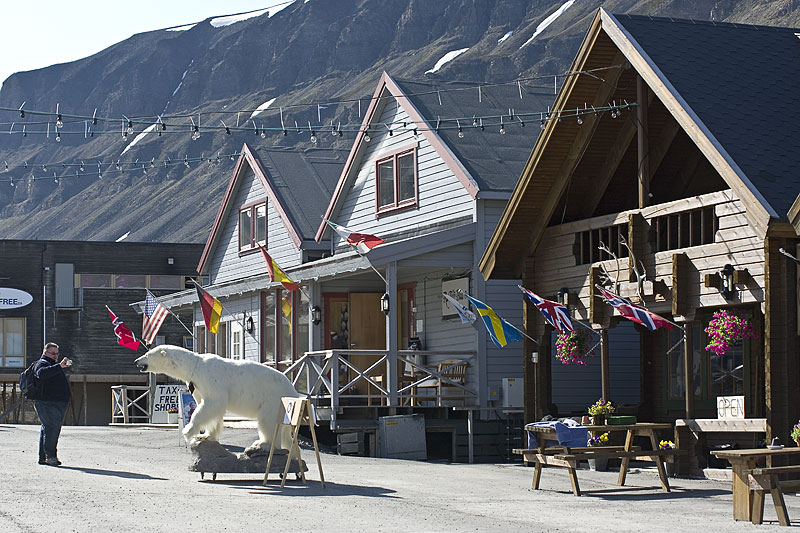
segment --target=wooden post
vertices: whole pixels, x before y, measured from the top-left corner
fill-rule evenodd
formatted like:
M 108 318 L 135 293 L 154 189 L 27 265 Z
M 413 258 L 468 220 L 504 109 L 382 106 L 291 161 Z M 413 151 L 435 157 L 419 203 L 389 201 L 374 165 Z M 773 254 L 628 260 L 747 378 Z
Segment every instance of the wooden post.
M 684 377 L 685 399 L 685 419 L 694 419 L 694 392 L 693 371 L 694 367 L 693 362 L 693 333 L 691 323 L 687 322 L 684 327 Z
M 610 388 L 610 372 L 609 343 L 608 330 L 604 328 L 601 331 L 601 374 L 602 386 L 601 384 L 602 397 L 605 401 L 609 401 L 611 393 Z
M 636 106 L 637 120 L 638 175 L 638 189 L 639 209 L 649 206 L 650 182 L 649 155 L 648 136 L 647 107 L 649 88 L 641 76 L 637 76 L 637 102 L 640 104 Z

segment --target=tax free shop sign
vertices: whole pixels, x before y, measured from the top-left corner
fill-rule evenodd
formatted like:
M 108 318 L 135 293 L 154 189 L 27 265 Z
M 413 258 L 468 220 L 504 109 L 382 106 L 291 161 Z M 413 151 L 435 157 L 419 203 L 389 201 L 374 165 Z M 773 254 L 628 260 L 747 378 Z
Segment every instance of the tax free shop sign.
M 17 289 L 12 288 L 0 287 L 0 310 L 7 309 L 13 309 L 23 307 L 29 304 L 33 301 L 33 296 L 27 292 Z

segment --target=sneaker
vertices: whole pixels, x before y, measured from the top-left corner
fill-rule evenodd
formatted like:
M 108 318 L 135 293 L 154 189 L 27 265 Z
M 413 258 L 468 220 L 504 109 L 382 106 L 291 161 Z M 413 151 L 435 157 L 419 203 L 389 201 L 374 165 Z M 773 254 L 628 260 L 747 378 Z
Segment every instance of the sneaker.
M 56 458 L 47 458 L 45 461 L 46 464 L 52 466 L 60 466 L 62 463 Z

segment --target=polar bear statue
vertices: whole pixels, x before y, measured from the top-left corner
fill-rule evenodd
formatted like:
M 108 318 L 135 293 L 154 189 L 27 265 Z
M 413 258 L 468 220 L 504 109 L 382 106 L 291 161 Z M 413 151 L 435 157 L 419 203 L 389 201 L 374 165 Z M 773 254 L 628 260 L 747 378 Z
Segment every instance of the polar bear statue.
M 160 373 L 193 385 L 195 399 L 199 402 L 191 420 L 184 428 L 183 434 L 187 442 L 204 431 L 208 439 L 218 441 L 223 425 L 223 417 L 227 410 L 236 415 L 257 419 L 260 438 L 245 451 L 251 452 L 259 448 L 269 448 L 279 413 L 283 411 L 281 397 L 300 397 L 287 377 L 273 368 L 251 361 L 226 359 L 214 354 L 199 354 L 175 345 L 161 345 L 153 348 L 134 361 L 141 372 Z M 290 426 L 282 426 L 279 444 L 288 450 L 291 443 Z

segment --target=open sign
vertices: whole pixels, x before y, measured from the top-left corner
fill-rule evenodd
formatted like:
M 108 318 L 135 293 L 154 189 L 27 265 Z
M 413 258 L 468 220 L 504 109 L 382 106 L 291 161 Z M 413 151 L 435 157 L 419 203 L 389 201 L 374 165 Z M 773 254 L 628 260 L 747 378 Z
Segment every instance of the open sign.
M 745 396 L 719 396 L 717 399 L 717 407 L 718 419 L 745 419 Z

